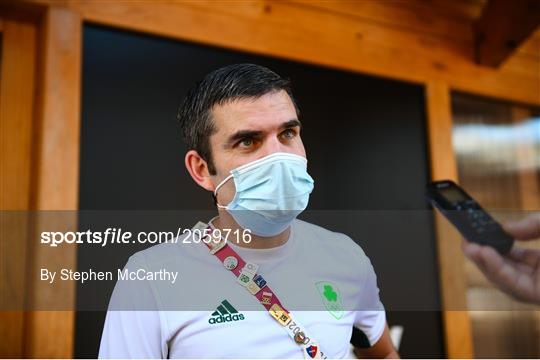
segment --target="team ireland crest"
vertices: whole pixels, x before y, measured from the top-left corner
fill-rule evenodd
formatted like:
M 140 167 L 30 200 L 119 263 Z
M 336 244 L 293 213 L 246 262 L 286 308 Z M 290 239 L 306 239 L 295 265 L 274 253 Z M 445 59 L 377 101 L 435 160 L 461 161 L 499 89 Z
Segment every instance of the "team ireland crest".
M 338 288 L 332 283 L 327 281 L 320 281 L 315 284 L 319 293 L 328 312 L 338 320 L 342 318 L 344 314 L 344 308 L 343 308 L 341 295 Z

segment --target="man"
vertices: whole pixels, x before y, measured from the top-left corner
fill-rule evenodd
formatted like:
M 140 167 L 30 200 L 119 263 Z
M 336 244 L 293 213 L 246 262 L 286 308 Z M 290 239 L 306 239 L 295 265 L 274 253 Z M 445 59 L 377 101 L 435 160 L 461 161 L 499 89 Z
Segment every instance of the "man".
M 520 301 L 540 304 L 540 249 L 524 248 L 514 246 L 506 256 L 502 256 L 491 247 L 463 241 L 462 246 L 463 250 L 467 257 L 476 264 L 489 280 L 506 293 Z M 540 215 L 533 214 L 520 221 L 506 223 L 504 226 L 505 231 L 517 239 L 522 241 L 533 240 L 540 238 Z
M 219 216 L 198 226 L 177 242 L 154 246 L 131 257 L 125 268 L 153 271 L 165 267 L 179 272 L 177 284 L 167 285 L 155 281 L 149 284 L 118 281 L 111 299 L 101 342 L 100 357 L 193 358 L 337 358 L 350 356 L 350 340 L 353 325 L 361 330 L 366 338 L 365 347 L 354 350 L 360 357 L 399 357 L 391 342 L 373 268 L 363 251 L 348 237 L 296 219 L 297 215 L 306 208 L 314 182 L 307 172 L 306 154 L 300 135 L 301 125 L 289 82 L 266 68 L 251 64 L 236 64 L 219 69 L 209 74 L 189 92 L 178 113 L 188 150 L 185 159 L 186 168 L 196 184 L 213 193 Z M 217 242 L 195 241 L 197 232 L 206 234 L 206 230 L 218 233 Z M 198 302 L 208 302 L 206 311 L 191 311 Z

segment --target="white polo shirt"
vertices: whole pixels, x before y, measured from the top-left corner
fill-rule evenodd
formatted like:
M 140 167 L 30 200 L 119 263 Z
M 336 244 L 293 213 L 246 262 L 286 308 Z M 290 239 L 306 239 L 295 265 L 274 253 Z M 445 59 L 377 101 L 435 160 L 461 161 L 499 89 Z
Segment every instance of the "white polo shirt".
M 129 260 L 124 270 L 158 273 L 164 271 L 178 274 L 176 280 L 118 280 L 110 302 L 101 341 L 99 358 L 304 358 L 302 348 L 293 341 L 279 323 L 275 321 L 253 295 L 237 283 L 236 279 L 208 249 L 204 244 L 190 242 L 190 237 L 184 237 L 176 242 L 157 245 L 135 254 Z M 349 237 L 300 220 L 295 220 L 292 225 L 290 237 L 284 245 L 269 249 L 249 249 L 230 244 L 243 259 L 260 265 L 258 273 L 262 275 L 282 303 L 306 329 L 329 358 L 343 358 L 349 356 L 352 327 L 355 326 L 364 332 L 371 344 L 376 343 L 384 331 L 386 322 L 384 308 L 380 301 L 375 272 L 368 258 L 359 246 Z

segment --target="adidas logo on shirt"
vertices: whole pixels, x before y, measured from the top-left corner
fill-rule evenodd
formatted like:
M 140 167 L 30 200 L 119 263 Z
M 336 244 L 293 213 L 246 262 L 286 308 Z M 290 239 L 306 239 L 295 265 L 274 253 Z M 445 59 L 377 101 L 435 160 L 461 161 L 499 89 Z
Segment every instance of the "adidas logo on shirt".
M 223 323 L 227 322 L 240 321 L 245 319 L 244 315 L 238 312 L 227 300 L 223 300 L 216 310 L 212 313 L 210 319 L 207 321 L 211 324 Z

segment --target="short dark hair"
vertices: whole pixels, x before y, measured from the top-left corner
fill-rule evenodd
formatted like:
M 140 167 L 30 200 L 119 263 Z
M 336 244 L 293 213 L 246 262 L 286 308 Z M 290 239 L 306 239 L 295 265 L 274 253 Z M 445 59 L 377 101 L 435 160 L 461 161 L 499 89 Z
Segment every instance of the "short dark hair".
M 183 138 L 189 149 L 194 149 L 208 164 L 210 174 L 215 175 L 216 171 L 213 163 L 210 142 L 210 137 L 216 130 L 211 114 L 213 107 L 217 105 L 222 105 L 230 101 L 247 98 L 258 98 L 268 93 L 285 90 L 294 104 L 297 115 L 299 117 L 299 109 L 293 97 L 291 84 L 290 80 L 283 78 L 268 68 L 258 65 L 247 63 L 226 66 L 218 69 L 208 74 L 192 88 L 188 92 L 178 110 L 177 117 L 180 123 Z

